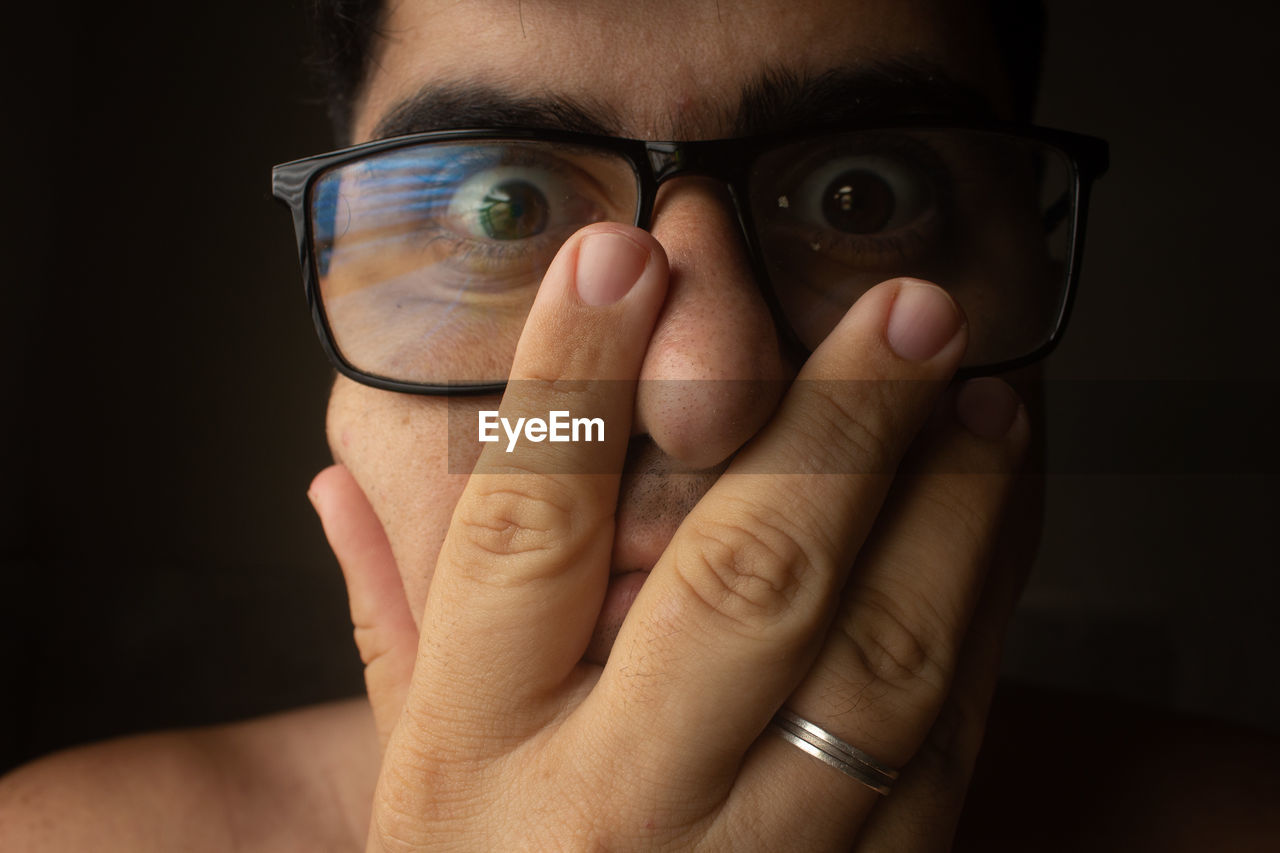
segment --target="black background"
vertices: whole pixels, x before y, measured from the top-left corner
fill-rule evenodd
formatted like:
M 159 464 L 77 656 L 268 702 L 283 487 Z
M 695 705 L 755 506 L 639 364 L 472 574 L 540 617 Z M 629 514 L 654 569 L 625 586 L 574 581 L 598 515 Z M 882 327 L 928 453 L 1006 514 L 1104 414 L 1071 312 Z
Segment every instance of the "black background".
M 288 214 L 268 198 L 270 165 L 333 147 L 319 94 L 302 66 L 308 39 L 300 3 L 227 3 L 145 8 L 66 5 L 25 11 L 10 27 L 7 78 L 2 338 L 0 653 L 0 768 L 66 745 L 122 733 L 240 718 L 361 691 L 341 580 L 304 495 L 310 477 L 328 461 L 322 419 L 329 374 L 304 309 Z M 1049 517 L 1040 561 L 1014 625 L 1006 670 L 1024 681 L 1129 699 L 1280 732 L 1280 695 L 1273 657 L 1280 648 L 1276 472 L 1277 189 L 1273 44 L 1278 16 L 1267 3 L 1224 2 L 1185 16 L 1160 3 L 1053 0 L 1039 122 L 1109 137 L 1114 165 L 1096 192 L 1089 247 L 1073 328 L 1051 365 Z

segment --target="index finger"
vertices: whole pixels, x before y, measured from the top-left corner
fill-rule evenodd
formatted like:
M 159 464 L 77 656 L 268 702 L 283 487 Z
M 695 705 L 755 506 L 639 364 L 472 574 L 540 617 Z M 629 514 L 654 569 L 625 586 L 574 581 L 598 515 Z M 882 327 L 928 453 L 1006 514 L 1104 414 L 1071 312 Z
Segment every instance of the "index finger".
M 490 719 L 556 695 L 572 674 L 587 645 L 606 589 L 618 480 L 630 432 L 634 383 L 666 289 L 667 265 L 664 252 L 647 233 L 621 224 L 592 225 L 567 242 L 546 274 L 526 324 L 499 415 L 510 423 L 559 411 L 602 419 L 604 441 L 592 443 L 504 440 L 486 445 L 455 510 L 428 594 L 410 708 L 430 717 L 438 713 L 427 706 L 444 688 L 472 705 L 473 718 Z

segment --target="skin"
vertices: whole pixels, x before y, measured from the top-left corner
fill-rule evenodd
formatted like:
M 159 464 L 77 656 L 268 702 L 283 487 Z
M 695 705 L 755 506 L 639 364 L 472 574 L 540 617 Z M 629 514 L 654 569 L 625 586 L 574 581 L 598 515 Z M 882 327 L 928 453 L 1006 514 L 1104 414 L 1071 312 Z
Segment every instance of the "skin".
M 407 4 L 395 5 L 371 82 L 357 112 L 356 141 L 370 138 L 378 122 L 426 81 L 465 79 L 505 86 L 525 95 L 547 90 L 613 106 L 624 122 L 614 132 L 639 138 L 723 136 L 727 129 L 712 119 L 763 68 L 773 65 L 814 73 L 865 60 L 914 55 L 935 61 L 1000 102 L 999 74 L 986 64 L 990 36 L 967 15 L 940 15 L 934 4 L 859 3 L 858 27 L 830 29 L 825 23 L 847 17 L 847 3 L 811 4 L 808 14 L 796 15 L 779 4 L 759 4 L 734 12 L 733 26 L 717 26 L 714 8 L 672 3 L 629 13 L 606 4 L 576 4 L 577 15 L 552 5 L 526 7 L 522 21 L 505 13 L 504 4 Z M 639 399 L 632 431 L 654 437 L 664 465 L 679 470 L 713 469 L 759 430 L 777 398 L 743 400 L 742 388 L 714 380 L 781 380 L 797 369 L 776 349 L 741 346 L 743 341 L 772 340 L 772 321 L 758 297 L 720 188 L 688 178 L 663 186 L 652 230 L 682 282 L 666 303 L 637 378 L 650 387 Z M 331 397 L 327 431 L 336 459 L 349 466 L 385 525 L 403 573 L 412 612 L 417 613 L 465 476 L 446 471 L 446 406 L 443 401 L 386 395 L 340 378 Z M 637 531 L 622 538 L 620 562 L 651 567 L 691 502 L 686 497 L 660 518 L 639 522 L 632 517 L 641 499 L 620 501 L 619 526 Z M 661 380 L 712 380 L 697 388 L 698 405 L 680 397 L 688 389 Z M 960 60 L 953 48 L 956 25 L 977 49 Z M 648 43 L 659 39 L 657 20 L 663 20 L 660 55 Z M 594 72 L 602 65 L 619 68 L 605 77 Z M 634 43 L 647 45 L 644 51 L 618 49 Z M 574 60 L 545 63 L 547 54 Z M 696 66 L 678 58 L 697 55 Z M 607 25 L 610 39 L 597 38 Z
M 550 91 L 613 106 L 624 123 L 613 131 L 634 138 L 718 138 L 727 132 L 714 118 L 762 68 L 774 66 L 815 73 L 861 61 L 907 56 L 933 60 L 999 103 L 1004 93 L 1000 75 L 990 64 L 990 37 L 972 15 L 939 12 L 940 3 L 859 3 L 853 16 L 847 3 L 811 3 L 802 15 L 783 4 L 748 4 L 733 11 L 732 26 L 720 26 L 712 5 L 667 3 L 627 10 L 624 4 L 533 4 L 523 7 L 523 23 L 501 3 L 395 4 L 373 75 L 355 120 L 356 142 L 369 138 L 380 120 L 427 81 L 465 80 L 492 83 L 526 95 Z M 681 281 L 665 305 L 637 378 L 655 390 L 639 399 L 632 432 L 653 435 L 665 462 L 681 469 L 713 469 L 760 429 L 777 399 L 742 400 L 730 383 L 700 386 L 696 407 L 675 384 L 661 390 L 661 380 L 784 379 L 797 368 L 775 349 L 742 346 L 743 341 L 772 341 L 772 321 L 757 293 L 721 190 L 709 182 L 687 179 L 663 186 L 652 230 Z M 388 395 L 340 379 L 331 397 L 327 430 L 336 459 L 349 466 L 383 522 L 403 573 L 412 611 L 417 613 L 465 476 L 448 474 L 441 462 L 447 453 L 444 402 Z M 641 552 L 621 559 L 652 566 L 688 505 L 687 499 L 648 531 L 624 538 L 624 546 Z M 634 502 L 621 501 L 619 526 L 640 527 L 628 515 Z M 957 44 L 975 48 L 957 55 Z
M 831 462 L 889 472 L 935 409 L 920 464 L 1008 471 L 1029 438 L 1028 416 L 1002 382 L 968 394 L 967 408 L 937 397 L 965 350 L 965 322 L 943 292 L 927 284 L 892 280 L 868 293 L 806 365 L 772 345 L 772 322 L 751 275 L 721 186 L 688 177 L 662 187 L 650 234 L 619 226 L 594 226 L 639 251 L 644 272 L 623 299 L 608 305 L 585 305 L 574 270 L 584 234 L 569 242 L 545 280 L 517 357 L 516 377 L 640 379 L 635 399 L 608 386 L 590 399 L 642 445 L 646 477 L 504 477 L 504 467 L 538 459 L 481 459 L 479 476 L 448 473 L 445 401 L 387 394 L 339 378 L 332 395 L 327 426 L 337 466 L 319 475 L 310 491 L 346 575 L 375 725 L 358 703 L 198 733 L 124 741 L 53 758 L 9 780 L 4 799 L 31 849 L 110 843 L 135 850 L 177 835 L 215 849 L 350 849 L 370 826 L 369 849 L 435 845 L 635 847 L 842 848 L 861 831 L 868 844 L 894 844 L 905 813 L 927 846 L 948 843 L 978 742 L 1014 581 L 993 584 L 964 663 L 959 654 L 985 571 L 1009 477 L 984 475 L 963 483 L 923 475 L 897 489 L 889 476 L 806 475 L 806 457 L 792 457 L 801 436 L 838 450 Z M 358 140 L 424 82 L 461 79 L 612 104 L 621 136 L 711 138 L 728 132 L 717 118 L 762 67 L 805 73 L 900 56 L 935 62 L 1000 105 L 1005 97 L 984 29 L 947 3 L 811 3 L 801 14 L 788 5 L 590 4 L 469 4 L 394 4 L 355 123 Z M 868 789 L 760 731 L 783 702 L 895 766 L 946 754 L 904 775 L 888 808 Z M 612 570 L 653 570 L 628 618 L 597 619 Z M 553 392 L 535 382 L 503 408 L 547 412 Z M 796 476 L 721 476 L 735 452 L 768 472 L 796 470 Z M 927 379 L 881 395 L 845 378 Z M 781 393 L 799 370 L 837 395 Z M 960 680 L 932 746 L 919 752 L 954 679 Z M 768 519 L 780 535 L 758 547 L 759 520 Z M 626 448 L 616 441 L 604 450 L 619 467 Z M 797 822 L 818 801 L 826 819 Z M 886 495 L 895 508 L 871 531 Z M 792 530 L 779 525 L 785 513 L 804 520 Z M 856 557 L 865 570 L 846 587 Z M 988 434 L 965 429 L 957 410 Z M 891 311 L 915 302 L 893 325 Z
M 934 407 L 966 344 L 965 322 L 944 292 L 930 285 L 893 280 L 869 292 L 805 365 L 770 344 L 773 323 L 754 283 L 721 187 L 696 177 L 664 185 L 649 234 L 620 226 L 594 226 L 570 240 L 545 278 L 520 346 L 503 414 L 531 415 L 569 404 L 629 425 L 647 475 L 619 478 L 569 475 L 584 449 L 486 450 L 471 477 L 447 473 L 448 402 L 391 395 L 339 379 L 331 397 L 327 429 L 339 467 L 317 477 L 311 493 L 345 573 L 385 758 L 374 806 L 369 849 L 422 848 L 484 836 L 490 844 L 761 848 L 804 837 L 808 850 L 844 847 L 865 825 L 877 795 L 760 731 L 782 701 L 898 767 L 915 755 L 947 695 L 1010 485 L 1009 476 L 918 476 L 892 490 L 893 511 L 870 529 L 893 482 L 888 475 L 830 476 L 810 467 L 814 459 L 890 472 Z M 730 25 L 718 25 L 709 6 L 527 5 L 521 20 L 485 4 L 393 6 L 355 126 L 361 140 L 425 82 L 460 80 L 614 105 L 618 135 L 716 137 L 731 131 L 715 119 L 749 81 L 772 64 L 805 76 L 874 59 L 917 59 L 938 64 L 1000 102 L 989 50 L 957 53 L 956 44 L 990 46 L 970 17 L 943 14 L 939 4 L 816 4 L 799 13 L 782 3 L 734 7 Z M 961 392 L 972 430 L 959 424 L 955 400 L 945 400 L 921 452 L 925 465 L 1009 471 L 1029 440 L 1029 419 L 1006 384 L 991 379 Z M 611 234 L 616 253 L 600 264 L 620 268 L 637 252 L 645 272 L 617 304 L 594 305 L 578 261 L 583 243 Z M 617 382 L 567 397 L 542 379 L 640 379 L 635 398 Z M 932 808 L 931 844 L 948 839 L 964 785 Z M 624 624 L 620 572 L 650 572 Z M 966 702 L 985 709 L 991 665 L 987 659 Z M 828 820 L 797 822 L 801 802 L 828 803 Z M 803 384 L 780 396 L 796 373 L 816 382 L 837 382 L 819 395 Z M 999 623 L 1012 599 L 1007 582 L 989 609 Z M 909 379 L 897 391 L 841 379 Z M 625 449 L 617 441 L 600 453 L 617 466 Z M 966 730 L 966 765 L 978 740 Z M 861 570 L 842 592 L 856 557 Z
M 1003 519 L 1008 502 L 1035 516 L 1011 472 L 1031 441 L 1032 417 L 998 379 L 942 393 L 965 347 L 966 329 L 943 293 L 927 284 L 892 280 L 869 292 L 805 363 L 773 346 L 772 322 L 755 286 L 721 187 L 689 177 L 663 186 L 650 235 L 620 226 L 594 226 L 568 243 L 544 281 L 517 358 L 515 376 L 531 378 L 503 400 L 504 415 L 546 413 L 566 392 L 538 379 L 640 379 L 635 396 L 602 384 L 571 399 L 597 408 L 644 452 L 630 457 L 617 439 L 585 460 L 583 447 L 467 457 L 477 474 L 449 473 L 446 401 L 390 394 L 338 379 L 326 424 L 337 465 L 319 474 L 309 491 L 346 578 L 370 699 L 212 729 L 128 739 L 53 757 L 0 781 L 0 846 L 16 849 L 623 849 L 949 849 L 981 740 L 1007 621 L 1034 536 L 1034 518 Z M 551 91 L 613 106 L 619 136 L 720 137 L 722 108 L 765 65 L 807 72 L 897 56 L 930 60 L 1008 109 L 988 36 L 966 4 L 918 2 L 688 4 L 486 2 L 393 4 L 355 123 L 358 140 L 424 82 L 470 80 L 529 93 Z M 762 730 L 783 703 L 904 772 L 887 800 Z M 603 268 L 643 270 L 615 301 L 596 298 L 578 267 L 584 239 L 639 254 L 607 258 Z M 613 573 L 652 570 L 626 618 L 601 612 Z M 813 458 L 889 471 L 909 452 L 913 474 L 849 476 L 813 473 Z M 621 468 L 627 458 L 646 475 L 565 475 L 590 460 Z M 928 379 L 884 386 L 840 381 L 851 378 Z

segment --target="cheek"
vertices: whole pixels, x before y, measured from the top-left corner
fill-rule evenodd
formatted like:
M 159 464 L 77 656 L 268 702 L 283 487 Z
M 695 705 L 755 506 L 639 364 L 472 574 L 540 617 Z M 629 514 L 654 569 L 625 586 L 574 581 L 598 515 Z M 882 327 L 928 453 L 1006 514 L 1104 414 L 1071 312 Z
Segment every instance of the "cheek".
M 336 461 L 345 465 L 362 488 L 388 536 L 415 620 L 420 618 L 431 576 L 455 505 L 466 483 L 467 473 L 450 473 L 448 424 L 449 404 L 444 398 L 420 397 L 376 390 L 339 377 L 330 396 L 327 420 L 328 441 Z M 455 448 L 454 472 L 469 471 L 479 450 Z

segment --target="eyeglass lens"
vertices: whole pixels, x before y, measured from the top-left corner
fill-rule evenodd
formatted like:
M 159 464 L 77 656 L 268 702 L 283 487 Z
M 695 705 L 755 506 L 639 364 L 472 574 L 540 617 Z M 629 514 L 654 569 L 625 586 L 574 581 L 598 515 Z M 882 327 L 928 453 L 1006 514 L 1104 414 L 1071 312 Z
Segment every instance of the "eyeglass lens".
M 543 275 L 562 243 L 579 228 L 596 221 L 634 222 L 639 202 L 639 181 L 629 160 L 617 152 L 541 141 L 449 141 L 396 148 L 342 164 L 323 173 L 312 187 L 309 206 L 320 298 L 334 344 L 347 362 L 362 372 L 402 382 L 461 386 L 506 380 L 521 330 Z M 994 133 L 952 130 L 903 130 L 837 134 L 773 149 L 759 158 L 748 176 L 749 210 L 776 301 L 803 344 L 814 349 L 861 293 L 879 281 L 903 274 L 928 279 L 948 288 L 965 310 L 970 324 L 969 366 L 1012 359 L 1038 349 L 1053 331 L 1065 296 L 1072 171 L 1063 154 L 1039 142 Z

